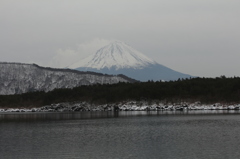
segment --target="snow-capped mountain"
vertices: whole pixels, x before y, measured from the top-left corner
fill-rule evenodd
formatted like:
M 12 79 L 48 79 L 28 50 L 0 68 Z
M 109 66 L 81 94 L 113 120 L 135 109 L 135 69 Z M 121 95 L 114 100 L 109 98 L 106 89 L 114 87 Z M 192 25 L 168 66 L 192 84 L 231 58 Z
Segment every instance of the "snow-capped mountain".
M 50 91 L 56 88 L 71 88 L 76 87 L 81 85 L 102 84 L 112 84 L 120 82 L 133 82 L 135 81 L 125 76 L 120 75 L 116 76 L 104 75 L 99 73 L 87 72 L 83 72 L 74 70 L 66 69 L 58 69 L 41 67 L 35 64 L 8 63 L 4 62 L 0 62 L 0 95 L 17 94 L 23 93 L 31 91 Z
M 90 71 L 108 74 L 123 74 L 131 78 L 142 81 L 152 80 L 156 81 L 159 80 L 163 80 L 167 81 L 172 80 L 176 80 L 180 78 L 188 78 L 192 76 L 185 74 L 173 70 L 164 66 L 149 58 L 135 49 L 123 42 L 116 41 L 100 49 L 94 54 L 67 67 L 75 70 L 76 69 L 82 71 Z
M 104 47 L 99 50 L 94 54 L 76 63 L 72 64 L 69 68 L 77 68 L 81 67 L 90 68 L 94 68 L 100 70 L 105 68 L 110 69 L 114 66 L 116 70 L 127 68 L 141 69 L 151 64 L 157 64 L 156 62 L 149 58 L 144 55 L 131 47 L 123 42 L 116 41 Z

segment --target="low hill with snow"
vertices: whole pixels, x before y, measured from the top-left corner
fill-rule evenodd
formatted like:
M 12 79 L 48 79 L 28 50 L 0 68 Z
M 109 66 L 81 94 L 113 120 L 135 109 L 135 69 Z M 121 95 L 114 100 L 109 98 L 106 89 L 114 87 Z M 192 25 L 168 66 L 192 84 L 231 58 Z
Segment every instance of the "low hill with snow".
M 119 75 L 109 76 L 111 75 L 104 75 L 99 73 L 87 72 L 83 72 L 75 70 L 65 69 L 58 69 L 41 67 L 35 64 L 8 63 L 4 62 L 0 62 L 0 95 L 17 94 L 35 91 L 49 91 L 53 90 L 57 88 L 71 88 L 83 85 L 102 84 L 112 84 L 120 82 L 132 82 L 136 81 L 125 76 Z

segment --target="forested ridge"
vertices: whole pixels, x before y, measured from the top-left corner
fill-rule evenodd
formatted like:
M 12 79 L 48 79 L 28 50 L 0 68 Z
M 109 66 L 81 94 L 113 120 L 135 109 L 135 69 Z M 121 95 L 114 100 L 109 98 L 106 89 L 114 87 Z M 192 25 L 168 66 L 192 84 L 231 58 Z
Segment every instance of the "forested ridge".
M 170 81 L 166 82 L 158 81 L 139 82 L 133 83 L 127 83 L 107 84 L 101 85 L 99 84 L 87 86 L 82 86 L 70 89 L 56 89 L 50 92 L 31 92 L 22 94 L 10 95 L 0 95 L 0 107 L 36 107 L 50 104 L 55 103 L 63 102 L 67 102 L 84 101 L 97 104 L 101 104 L 119 102 L 129 100 L 144 100 L 148 101 L 157 100 L 164 102 L 178 102 L 185 101 L 190 102 L 199 101 L 203 103 L 212 103 L 216 102 L 227 103 L 235 103 L 240 102 L 240 77 L 227 78 L 224 76 L 214 78 L 202 78 L 180 79 L 176 81 Z

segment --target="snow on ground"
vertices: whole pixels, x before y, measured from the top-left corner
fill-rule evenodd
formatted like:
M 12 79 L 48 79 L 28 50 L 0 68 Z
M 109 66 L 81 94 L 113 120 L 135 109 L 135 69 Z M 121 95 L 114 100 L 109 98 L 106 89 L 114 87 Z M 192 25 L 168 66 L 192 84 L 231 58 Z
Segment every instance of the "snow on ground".
M 207 104 L 201 104 L 200 102 L 190 103 L 183 102 L 181 103 L 166 104 L 157 102 L 155 103 L 150 103 L 143 101 L 127 101 L 129 102 L 124 102 L 112 104 L 96 105 L 90 104 L 86 102 L 64 103 L 53 104 L 45 106 L 38 108 L 0 108 L 0 112 L 67 112 L 88 111 L 181 111 L 202 110 L 239 110 L 240 108 L 240 104 L 233 104 L 235 105 L 227 104 L 220 104 L 220 103 L 205 105 Z

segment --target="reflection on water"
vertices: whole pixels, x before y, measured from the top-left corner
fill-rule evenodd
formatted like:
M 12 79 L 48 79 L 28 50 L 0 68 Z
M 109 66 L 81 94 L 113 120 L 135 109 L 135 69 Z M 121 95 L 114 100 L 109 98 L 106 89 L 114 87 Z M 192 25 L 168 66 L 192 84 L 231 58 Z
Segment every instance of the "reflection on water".
M 27 113 L 0 113 L 0 122 L 2 121 L 6 122 L 7 121 L 27 121 L 29 122 L 39 120 L 65 120 L 72 119 L 70 120 L 77 119 L 89 119 L 106 118 L 127 117 L 142 116 L 169 115 L 195 115 L 206 114 L 204 115 L 211 114 L 239 114 L 240 112 L 239 110 L 191 110 L 189 111 L 125 111 L 115 112 L 111 111 L 103 112 L 95 111 L 97 112 L 64 112 L 60 113 L 52 112 L 45 113 L 47 112 Z
M 23 159 L 52 159 L 97 158 L 111 159 L 118 158 L 134 158 L 139 159 L 152 158 L 195 159 L 216 158 L 220 159 L 233 158 L 240 158 L 240 152 L 238 148 L 240 144 L 240 116 L 239 111 L 207 110 L 205 111 L 163 111 L 112 112 L 90 112 L 68 113 L 10 113 L 0 114 L 0 150 L 1 158 L 8 159 L 22 158 Z

